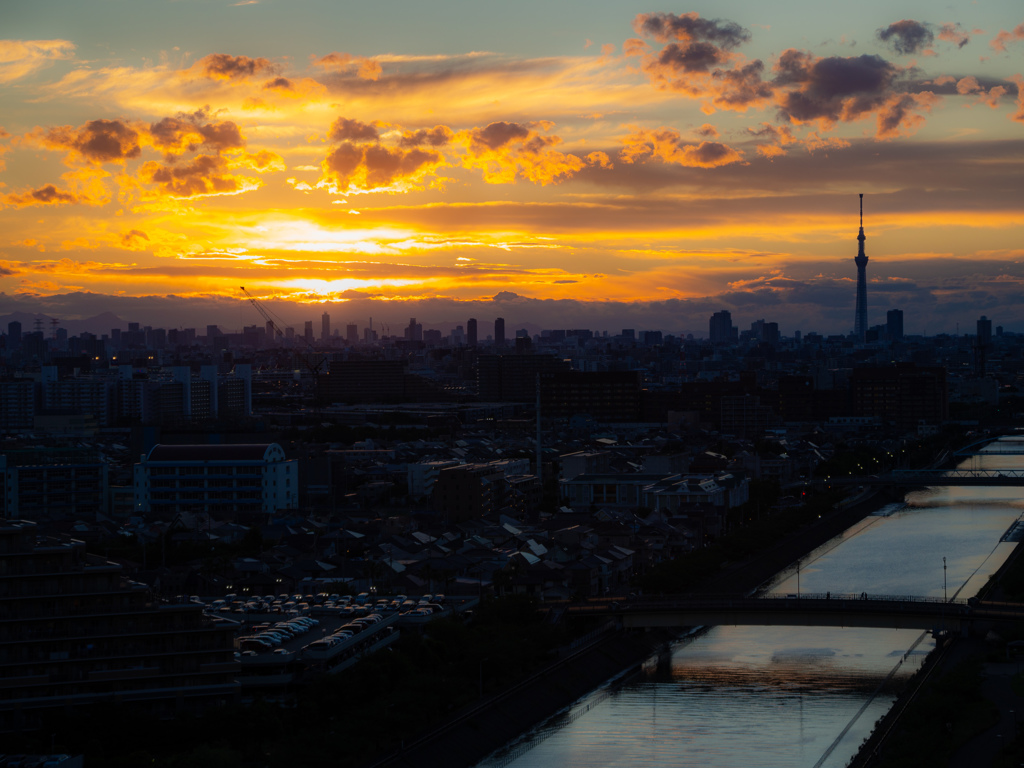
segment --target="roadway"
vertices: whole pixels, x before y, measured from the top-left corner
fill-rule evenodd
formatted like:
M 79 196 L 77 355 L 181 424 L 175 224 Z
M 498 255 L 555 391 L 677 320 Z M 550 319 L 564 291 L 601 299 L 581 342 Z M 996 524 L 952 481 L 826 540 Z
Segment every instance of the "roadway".
M 960 631 L 966 623 L 981 620 L 1024 620 L 1024 604 L 968 601 L 957 599 L 946 602 L 938 598 L 857 594 L 825 594 L 775 595 L 756 597 L 732 596 L 676 596 L 627 600 L 601 599 L 571 604 L 566 607 L 568 617 L 614 617 L 625 628 L 681 627 L 724 625 L 869 627 L 881 628 Z

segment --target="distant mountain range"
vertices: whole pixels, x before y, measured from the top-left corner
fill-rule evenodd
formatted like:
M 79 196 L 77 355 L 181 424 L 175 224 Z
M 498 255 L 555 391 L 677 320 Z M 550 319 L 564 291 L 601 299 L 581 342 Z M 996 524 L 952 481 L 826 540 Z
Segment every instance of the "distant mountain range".
M 31 333 L 37 329 L 36 320 L 40 321 L 40 328 L 46 337 L 50 337 L 53 332 L 53 319 L 58 320 L 57 327 L 66 329 L 69 336 L 76 336 L 84 332 L 92 333 L 98 336 L 105 334 L 109 335 L 113 328 L 127 329 L 127 323 L 115 314 L 110 312 L 105 312 L 90 318 L 73 320 L 66 320 L 39 313 L 16 312 L 0 316 L 0 332 L 6 333 L 10 322 L 21 322 L 22 333 Z

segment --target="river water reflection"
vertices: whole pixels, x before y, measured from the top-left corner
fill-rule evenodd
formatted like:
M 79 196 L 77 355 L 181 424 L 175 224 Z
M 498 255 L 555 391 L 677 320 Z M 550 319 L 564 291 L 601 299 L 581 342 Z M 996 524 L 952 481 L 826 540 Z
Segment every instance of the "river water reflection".
M 478 768 L 599 768 L 628 766 L 677 767 L 796 766 L 845 766 L 894 699 L 895 684 L 914 672 L 934 645 L 928 634 L 915 630 L 760 627 L 715 627 L 703 636 L 674 650 L 670 664 L 625 683 L 595 692 L 564 713 L 482 762 Z M 939 488 L 909 494 L 905 508 L 885 507 L 802 560 L 799 570 L 779 575 L 773 592 L 792 593 L 805 593 L 858 593 L 964 598 L 975 594 L 1015 546 L 999 540 L 1024 511 L 1020 488 Z M 990 456 L 970 459 L 961 466 L 993 468 L 1024 467 L 1024 457 Z

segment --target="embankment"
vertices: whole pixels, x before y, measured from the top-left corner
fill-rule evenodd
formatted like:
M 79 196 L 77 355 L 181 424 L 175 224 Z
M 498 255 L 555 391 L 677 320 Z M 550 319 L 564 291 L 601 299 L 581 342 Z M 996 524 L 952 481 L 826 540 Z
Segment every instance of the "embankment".
M 472 765 L 613 678 L 639 667 L 644 661 L 667 646 L 673 639 L 672 634 L 651 632 L 631 634 L 614 631 L 597 640 L 590 646 L 564 658 L 511 689 L 489 698 L 440 727 L 373 763 L 367 768 L 459 768 Z M 745 562 L 732 565 L 719 572 L 699 587 L 702 592 L 744 593 L 755 589 L 805 555 L 839 535 L 889 500 L 883 493 L 872 492 L 846 507 L 835 510 Z

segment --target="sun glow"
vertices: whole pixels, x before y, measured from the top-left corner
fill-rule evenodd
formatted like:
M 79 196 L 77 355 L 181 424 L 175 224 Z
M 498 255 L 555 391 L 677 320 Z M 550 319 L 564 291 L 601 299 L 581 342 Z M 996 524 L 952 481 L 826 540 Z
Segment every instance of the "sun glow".
M 409 239 L 414 233 L 409 230 L 403 230 L 387 227 L 368 229 L 329 228 L 308 220 L 293 219 L 261 224 L 238 233 L 238 241 L 253 251 L 285 251 L 326 253 L 335 252 L 365 255 L 378 255 L 388 252 L 392 243 Z

